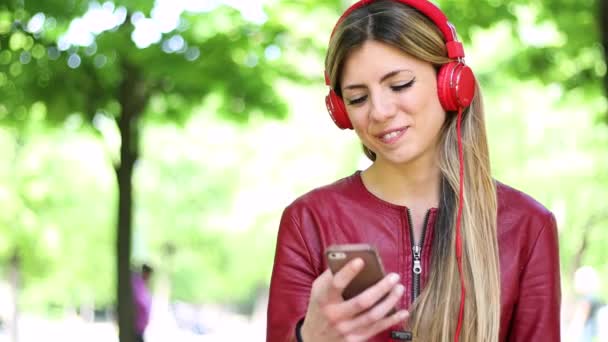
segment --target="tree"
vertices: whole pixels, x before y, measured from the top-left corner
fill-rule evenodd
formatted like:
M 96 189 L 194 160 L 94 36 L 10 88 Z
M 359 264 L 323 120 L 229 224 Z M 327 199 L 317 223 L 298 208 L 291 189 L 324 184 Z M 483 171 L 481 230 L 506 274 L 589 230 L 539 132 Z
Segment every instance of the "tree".
M 148 43 L 135 40 L 137 34 L 154 28 L 154 17 L 169 9 L 159 2 L 153 7 L 151 1 L 135 0 L 100 4 L 83 0 L 69 1 L 15 1 L 0 7 L 0 115 L 4 124 L 21 129 L 26 126 L 33 106 L 43 106 L 47 124 L 59 124 L 78 116 L 93 127 L 108 119 L 114 120 L 120 133 L 120 151 L 112 156 L 115 167 L 118 190 L 116 241 L 117 294 L 120 341 L 132 340 L 133 315 L 130 282 L 130 268 L 132 231 L 133 193 L 132 182 L 134 167 L 139 155 L 141 126 L 148 121 L 171 121 L 179 123 L 187 120 L 192 108 L 208 97 L 218 97 L 222 104 L 220 109 L 229 119 L 245 123 L 250 116 L 284 117 L 287 108 L 273 89 L 273 81 L 279 77 L 296 77 L 299 73 L 281 57 L 281 52 L 290 41 L 284 26 L 272 18 L 261 23 L 247 21 L 235 8 L 223 7 L 200 13 L 178 12 L 172 25 L 156 31 L 156 37 Z M 105 26 L 86 33 L 86 16 L 105 16 Z M 82 42 L 70 42 L 64 34 L 72 30 L 83 34 Z

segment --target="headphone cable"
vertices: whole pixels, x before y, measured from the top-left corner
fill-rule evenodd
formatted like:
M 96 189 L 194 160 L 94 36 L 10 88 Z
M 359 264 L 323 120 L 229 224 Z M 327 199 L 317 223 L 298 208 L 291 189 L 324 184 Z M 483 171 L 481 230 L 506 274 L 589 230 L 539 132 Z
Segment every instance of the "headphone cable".
M 459 196 L 456 227 L 456 255 L 461 286 L 461 293 L 459 313 L 458 322 L 454 339 L 455 342 L 459 342 L 459 336 L 461 331 L 464 313 L 465 293 L 466 293 L 465 288 L 462 261 L 462 249 L 461 226 L 464 186 L 464 166 L 463 149 L 461 125 L 462 117 L 462 109 L 460 106 L 458 110 L 457 125 L 458 151 L 459 159 Z

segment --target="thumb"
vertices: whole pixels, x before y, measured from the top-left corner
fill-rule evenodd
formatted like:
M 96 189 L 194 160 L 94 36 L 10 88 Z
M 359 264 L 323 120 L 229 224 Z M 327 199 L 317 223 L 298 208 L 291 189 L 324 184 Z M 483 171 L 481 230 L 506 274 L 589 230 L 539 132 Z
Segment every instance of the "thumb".
M 311 295 L 321 302 L 326 302 L 329 298 L 329 294 L 332 282 L 333 276 L 331 271 L 328 267 L 322 274 L 317 277 L 313 283 Z

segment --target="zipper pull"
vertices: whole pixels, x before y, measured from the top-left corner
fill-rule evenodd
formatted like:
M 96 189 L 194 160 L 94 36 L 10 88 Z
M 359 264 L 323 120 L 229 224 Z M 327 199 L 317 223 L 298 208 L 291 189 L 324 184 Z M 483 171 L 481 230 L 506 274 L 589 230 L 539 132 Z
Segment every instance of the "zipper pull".
M 422 270 L 421 263 L 421 248 L 418 246 L 416 244 L 413 248 L 413 253 L 414 261 L 413 272 L 416 274 L 420 274 Z

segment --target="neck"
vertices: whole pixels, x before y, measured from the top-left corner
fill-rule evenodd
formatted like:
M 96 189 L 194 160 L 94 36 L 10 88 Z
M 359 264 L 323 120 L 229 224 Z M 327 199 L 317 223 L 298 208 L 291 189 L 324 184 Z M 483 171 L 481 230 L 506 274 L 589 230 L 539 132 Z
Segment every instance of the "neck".
M 414 161 L 406 165 L 396 165 L 378 160 L 362 173 L 363 180 L 368 190 L 378 197 L 388 202 L 406 206 L 412 209 L 427 209 L 433 207 L 438 207 L 439 201 L 440 175 L 440 170 L 437 164 L 431 160 L 422 160 Z

